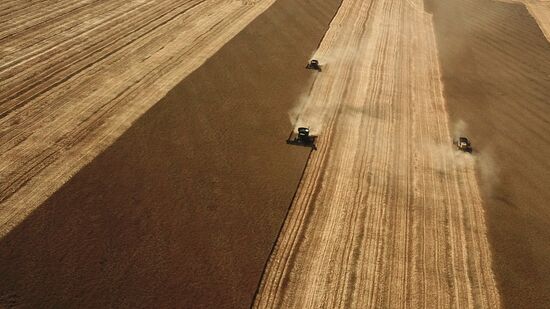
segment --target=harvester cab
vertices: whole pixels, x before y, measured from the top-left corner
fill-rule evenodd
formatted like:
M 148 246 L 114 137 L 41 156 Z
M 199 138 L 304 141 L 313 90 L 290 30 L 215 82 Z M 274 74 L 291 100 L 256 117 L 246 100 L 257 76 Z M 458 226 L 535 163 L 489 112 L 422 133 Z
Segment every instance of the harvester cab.
M 316 149 L 315 142 L 316 136 L 314 136 L 310 135 L 310 131 L 309 128 L 305 127 L 299 127 L 297 131 L 297 132 L 298 133 L 292 132 L 287 140 L 287 144 L 302 146 L 309 147 L 313 148 L 314 150 Z
M 459 138 L 455 143 L 457 150 L 461 150 L 462 151 L 471 153 L 472 151 L 472 149 L 470 141 L 465 137 L 459 137 Z
M 321 68 L 318 60 L 314 59 L 313 59 L 307 64 L 306 68 L 308 69 L 317 70 L 317 71 L 321 72 Z
M 305 142 L 309 141 L 310 137 L 309 136 L 309 128 L 301 127 L 299 128 L 298 129 L 298 139 L 304 142 Z

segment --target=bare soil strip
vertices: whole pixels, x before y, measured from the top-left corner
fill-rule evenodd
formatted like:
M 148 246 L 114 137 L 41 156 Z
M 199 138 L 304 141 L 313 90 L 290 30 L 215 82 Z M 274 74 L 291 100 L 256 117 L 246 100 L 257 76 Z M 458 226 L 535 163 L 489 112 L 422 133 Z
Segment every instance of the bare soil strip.
M 424 12 L 423 3 L 398 0 L 372 1 L 345 0 L 322 43 L 316 55 L 325 65 L 315 81 L 310 98 L 304 106 L 299 124 L 316 123 L 315 130 L 320 134 L 317 152 L 313 153 L 296 197 L 270 260 L 253 305 L 258 308 L 393 308 L 398 307 L 433 308 L 500 307 L 500 301 L 492 272 L 491 255 L 487 239 L 483 207 L 475 172 L 475 158 L 453 150 L 440 78 L 437 50 L 431 17 Z
M 493 251 L 494 269 L 504 305 L 509 308 L 550 308 L 550 189 L 550 121 L 550 44 L 524 5 L 489 1 L 452 0 L 448 1 L 427 1 L 427 7 L 433 12 L 446 98 L 456 134 L 466 134 L 472 139 L 477 152 L 479 175 L 487 217 L 489 238 Z
M 67 1 L 14 2 L 1 10 L 0 37 L 0 145 L 0 237 L 5 235 L 82 167 L 120 136 L 136 119 L 161 98 L 175 85 L 199 66 L 255 18 L 270 6 L 275 0 L 239 1 L 214 0 L 108 1 Z
M 287 113 L 303 93 L 311 87 L 313 73 L 303 68 L 321 40 L 340 1 L 279 0 L 243 30 L 143 115 L 115 142 L 79 172 L 0 241 L 0 306 L 76 308 L 246 308 L 250 306 L 262 272 L 303 170 L 309 149 L 287 146 L 284 141 L 291 129 Z M 192 61 L 189 55 L 182 55 L 181 62 Z

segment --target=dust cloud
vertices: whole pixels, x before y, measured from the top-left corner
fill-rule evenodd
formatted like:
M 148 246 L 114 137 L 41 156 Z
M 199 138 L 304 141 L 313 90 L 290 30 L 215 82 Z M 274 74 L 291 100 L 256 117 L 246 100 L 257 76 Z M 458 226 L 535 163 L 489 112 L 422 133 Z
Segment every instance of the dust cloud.
M 313 101 L 312 103 L 313 98 L 308 94 L 303 94 L 299 99 L 297 104 L 288 112 L 290 122 L 293 126 L 293 130 L 297 132 L 297 128 L 302 127 L 306 127 L 310 128 L 310 133 L 313 135 L 319 135 L 323 130 L 328 109 L 326 108 L 317 108 Z
M 319 135 L 322 131 L 326 112 L 326 108 L 319 108 L 319 106 L 326 106 L 313 100 L 318 100 L 311 95 L 311 91 L 315 88 L 316 78 L 316 73 L 309 78 L 308 85 L 312 86 L 305 92 L 301 94 L 293 108 L 288 111 L 289 120 L 293 127 L 294 132 L 300 127 L 306 127 L 310 128 L 310 133 L 313 135 Z M 310 59 L 316 59 L 313 57 L 315 53 L 314 52 Z
M 424 155 L 429 155 L 432 162 L 432 168 L 440 172 L 444 173 L 451 168 L 456 169 L 462 169 L 466 168 L 470 165 L 474 164 L 474 160 L 470 154 L 459 151 L 450 143 L 448 144 L 435 143 L 435 141 L 426 146 L 427 153 L 426 151 Z
M 455 152 L 462 155 L 471 156 L 475 159 L 475 164 L 478 169 L 481 182 L 480 182 L 487 194 L 491 195 L 494 189 L 499 183 L 499 170 L 493 158 L 492 152 L 492 148 L 490 145 L 486 145 L 482 148 L 477 148 L 474 141 L 472 143 L 473 153 L 470 155 L 458 152 Z M 459 119 L 453 123 L 452 133 L 453 139 L 456 140 L 461 136 L 467 136 L 468 129 L 468 125 L 463 119 Z M 461 165 L 462 161 L 458 160 L 457 164 Z
M 466 122 L 461 119 L 459 119 L 453 124 L 453 128 L 452 133 L 454 139 L 456 140 L 460 137 L 462 136 L 466 136 L 467 125 Z
M 315 52 L 310 59 L 314 59 L 318 60 L 321 67 L 332 64 L 338 63 L 339 67 L 340 66 L 353 63 L 359 58 L 360 54 L 355 50 L 351 50 L 348 48 L 335 46 L 324 52 Z
M 289 118 L 295 132 L 300 127 L 309 127 L 311 135 L 319 136 L 323 131 L 329 120 L 330 115 L 334 113 L 334 109 L 338 107 L 338 102 L 333 102 L 328 98 L 321 98 L 318 96 L 312 96 L 308 94 L 303 94 L 299 99 L 297 105 L 288 112 Z M 321 102 L 318 100 L 324 100 Z
M 352 50 L 342 47 L 333 47 L 324 51 L 317 50 L 313 52 L 309 58 L 309 61 L 313 59 L 318 60 L 323 72 L 314 72 L 309 83 L 312 87 L 305 93 L 300 96 L 295 106 L 288 112 L 289 118 L 295 132 L 298 127 L 308 127 L 312 135 L 320 135 L 328 121 L 328 117 L 340 104 L 341 99 L 336 102 L 330 100 L 337 100 L 326 96 L 312 95 L 313 89 L 323 89 L 327 87 L 331 87 L 331 85 L 322 85 L 323 81 L 316 78 L 321 74 L 330 74 L 330 65 L 335 65 L 339 67 L 352 64 L 359 58 L 356 50 Z M 321 103 L 319 100 L 323 100 Z
M 492 153 L 490 149 L 483 149 L 477 153 L 476 158 L 476 164 L 479 170 L 479 174 L 481 179 L 481 183 L 480 184 L 485 191 L 488 196 L 492 196 L 495 189 L 500 183 L 500 176 L 499 178 L 500 171 L 491 153 Z

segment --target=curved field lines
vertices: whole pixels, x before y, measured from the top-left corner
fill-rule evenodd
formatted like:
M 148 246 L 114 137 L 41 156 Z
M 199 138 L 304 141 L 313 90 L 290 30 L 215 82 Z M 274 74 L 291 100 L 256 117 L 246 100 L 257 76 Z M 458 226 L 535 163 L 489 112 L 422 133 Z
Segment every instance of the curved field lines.
M 474 157 L 453 150 L 441 85 L 435 38 L 430 16 L 424 13 L 422 4 L 396 0 L 372 1 L 345 0 L 315 56 L 323 66 L 323 72 L 319 73 L 297 125 L 311 125 L 313 131 L 319 134 L 318 151 L 313 153 L 256 295 L 254 306 L 258 308 L 316 308 L 459 307 L 500 307 L 499 296 L 491 269 L 491 256 L 487 239 L 484 214 L 474 168 Z
M 4 235 L 88 162 L 120 136 L 138 117 L 167 93 L 172 87 L 200 65 L 258 15 L 267 9 L 274 1 L 266 0 L 248 2 L 215 0 L 159 1 L 91 1 L 4 1 L 0 6 L 0 237 Z

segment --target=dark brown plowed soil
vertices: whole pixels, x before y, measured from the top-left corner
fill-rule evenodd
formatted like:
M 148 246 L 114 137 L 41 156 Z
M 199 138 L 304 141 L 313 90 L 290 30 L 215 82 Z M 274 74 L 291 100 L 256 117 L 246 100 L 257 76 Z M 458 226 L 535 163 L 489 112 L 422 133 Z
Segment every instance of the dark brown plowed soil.
M 115 307 L 244 308 L 250 305 L 262 271 L 297 185 L 309 152 L 307 148 L 287 146 L 284 141 L 292 127 L 286 113 L 311 86 L 313 72 L 305 70 L 304 66 L 322 38 L 340 1 L 279 0 L 143 116 L 114 144 L 81 171 L 0 242 L 0 306 L 21 305 L 25 307 Z
M 503 304 L 509 308 L 550 308 L 550 92 L 550 45 L 534 20 L 523 5 L 481 0 L 461 0 L 439 1 L 425 0 L 428 10 L 433 12 L 446 98 L 455 134 L 465 134 L 473 140 L 474 155 L 478 157 L 479 177 L 483 192 L 490 240 L 493 252 L 493 265 Z

